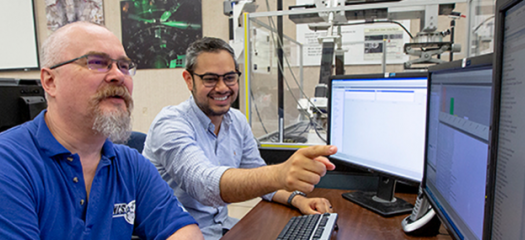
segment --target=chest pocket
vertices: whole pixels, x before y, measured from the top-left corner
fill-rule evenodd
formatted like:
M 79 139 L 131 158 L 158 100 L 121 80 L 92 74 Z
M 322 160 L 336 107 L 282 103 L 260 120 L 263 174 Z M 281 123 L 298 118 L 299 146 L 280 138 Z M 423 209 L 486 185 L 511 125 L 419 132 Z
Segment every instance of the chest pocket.
M 231 145 L 230 150 L 232 155 L 232 159 L 234 159 L 234 163 L 236 167 L 240 166 L 241 161 L 242 157 L 242 147 L 241 149 L 239 145 L 238 147 L 238 144 L 232 144 L 232 147 Z
M 227 136 L 219 136 L 215 143 L 217 149 L 214 157 L 217 161 L 218 165 L 223 166 L 239 167 L 242 157 L 242 142 L 240 142 L 234 138 L 232 139 Z

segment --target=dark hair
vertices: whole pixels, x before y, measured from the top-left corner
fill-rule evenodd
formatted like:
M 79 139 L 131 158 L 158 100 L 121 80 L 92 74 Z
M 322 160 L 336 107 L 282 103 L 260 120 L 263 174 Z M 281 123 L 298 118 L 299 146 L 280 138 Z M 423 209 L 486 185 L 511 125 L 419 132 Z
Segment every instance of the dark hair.
M 232 57 L 234 61 L 235 65 L 235 69 L 238 70 L 238 64 L 235 58 L 234 51 L 228 43 L 223 40 L 218 38 L 208 37 L 204 37 L 196 41 L 190 44 L 190 45 L 186 51 L 186 65 L 185 67 L 188 72 L 193 72 L 196 64 L 197 58 L 202 52 L 217 52 L 221 50 L 227 51 Z

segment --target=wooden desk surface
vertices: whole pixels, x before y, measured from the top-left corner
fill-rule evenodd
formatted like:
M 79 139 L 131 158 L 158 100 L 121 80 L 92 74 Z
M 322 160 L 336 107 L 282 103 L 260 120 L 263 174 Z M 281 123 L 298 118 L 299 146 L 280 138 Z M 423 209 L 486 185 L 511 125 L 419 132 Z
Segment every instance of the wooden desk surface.
M 309 197 L 324 197 L 330 200 L 335 212 L 339 214 L 338 221 L 339 229 L 333 234 L 331 239 L 355 239 L 364 240 L 368 239 L 373 240 L 390 239 L 451 239 L 447 232 L 442 226 L 439 234 L 435 237 L 412 237 L 405 234 L 402 229 L 401 222 L 408 214 L 385 218 L 358 205 L 343 198 L 341 194 L 350 190 L 341 190 L 316 188 L 312 193 L 308 194 Z M 299 211 L 280 204 L 267 202 L 263 200 L 259 203 L 221 239 L 228 240 L 238 239 L 241 240 L 275 240 L 279 234 L 291 217 L 301 215 Z M 413 204 L 416 198 L 416 194 L 396 194 L 396 196 L 405 200 Z

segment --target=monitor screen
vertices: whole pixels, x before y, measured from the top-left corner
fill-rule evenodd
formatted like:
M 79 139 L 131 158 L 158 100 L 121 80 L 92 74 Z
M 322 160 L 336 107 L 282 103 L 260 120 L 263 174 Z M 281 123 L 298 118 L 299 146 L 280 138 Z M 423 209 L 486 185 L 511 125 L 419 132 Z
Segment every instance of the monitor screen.
M 499 0 L 496 4 L 495 48 L 494 77 L 495 86 L 494 105 L 494 122 L 495 130 L 493 135 L 497 151 L 493 156 L 496 160 L 495 173 L 495 185 L 494 189 L 491 233 L 492 239 L 525 239 L 525 143 L 525 84 L 524 80 L 525 70 L 523 64 L 525 60 L 525 12 L 525 1 L 509 0 L 503 1 Z
M 425 167 L 424 178 L 422 186 L 433 208 L 452 234 L 461 239 L 481 239 L 483 234 L 486 189 L 488 180 L 489 136 L 491 116 L 492 88 L 492 54 L 456 61 L 429 68 L 429 86 Z
M 424 149 L 427 83 L 427 72 L 416 72 L 414 73 L 402 73 L 332 76 L 329 88 L 330 92 L 329 103 L 329 125 L 328 140 L 330 144 L 338 147 L 338 152 L 330 157 L 342 162 L 377 174 L 395 180 L 401 180 L 408 183 L 418 183 L 422 180 Z M 385 198 L 379 185 L 377 193 L 368 193 L 361 198 Z M 392 200 L 394 188 L 385 199 Z M 410 211 L 410 207 L 402 211 Z M 395 181 L 389 181 L 395 185 Z M 389 214 L 378 212 L 383 215 Z M 385 181 L 381 180 L 380 185 Z

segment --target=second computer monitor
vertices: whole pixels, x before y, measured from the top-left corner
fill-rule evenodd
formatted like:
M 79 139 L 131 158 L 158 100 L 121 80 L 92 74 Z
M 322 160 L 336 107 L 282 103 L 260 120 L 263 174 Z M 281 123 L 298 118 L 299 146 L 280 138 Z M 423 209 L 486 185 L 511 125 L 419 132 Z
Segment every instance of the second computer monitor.
M 425 171 L 422 187 L 433 207 L 449 230 L 456 239 L 482 239 L 484 234 L 485 212 L 487 208 L 486 189 L 490 180 L 489 163 L 489 156 L 492 91 L 492 54 L 486 55 L 439 65 L 429 69 L 429 89 Z
M 338 147 L 338 152 L 331 157 L 349 165 L 373 172 L 386 179 L 380 180 L 377 192 L 364 193 L 360 192 L 352 192 L 342 196 L 346 198 L 385 216 L 411 211 L 411 205 L 405 203 L 400 199 L 395 199 L 393 195 L 396 180 L 417 184 L 421 181 L 423 169 L 427 88 L 427 72 L 416 72 L 414 73 L 401 73 L 379 74 L 333 76 L 330 83 L 329 124 L 329 131 L 328 135 L 329 143 Z
M 496 56 L 494 63 L 495 88 L 494 129 L 492 136 L 496 145 L 492 157 L 496 160 L 493 199 L 492 220 L 490 237 L 495 240 L 518 239 L 525 239 L 525 138 L 525 69 L 524 65 L 525 57 L 525 13 L 525 0 L 499 0 L 496 2 L 495 39 L 494 52 Z

